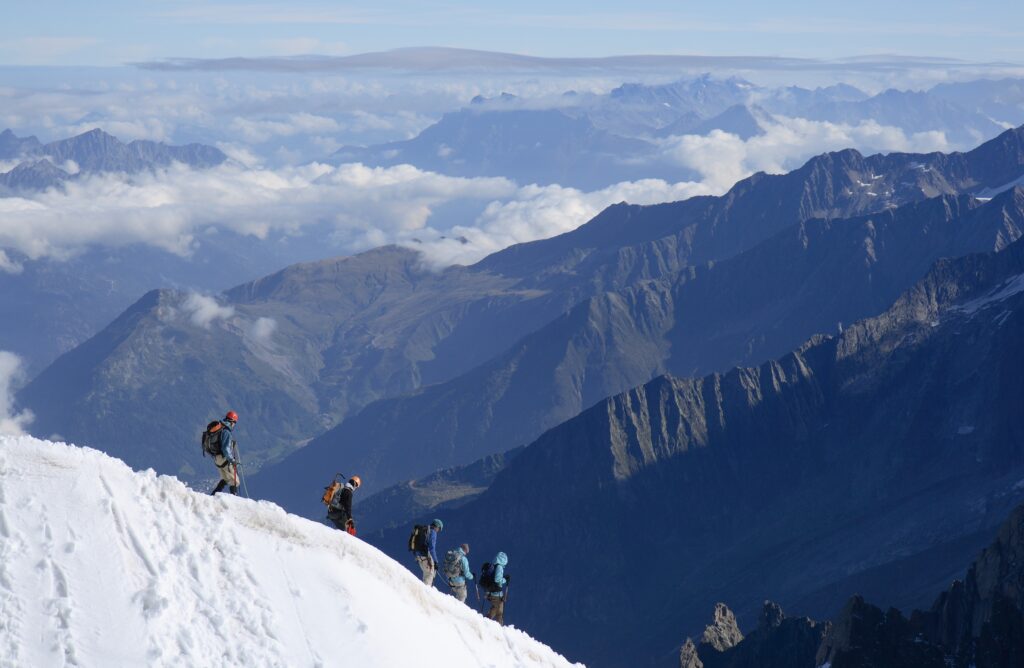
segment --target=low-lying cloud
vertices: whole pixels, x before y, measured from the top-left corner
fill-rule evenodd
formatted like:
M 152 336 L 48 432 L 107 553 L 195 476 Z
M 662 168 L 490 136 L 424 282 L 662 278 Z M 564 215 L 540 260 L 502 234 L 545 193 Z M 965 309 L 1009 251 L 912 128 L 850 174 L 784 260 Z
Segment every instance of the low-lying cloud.
M 25 376 L 21 358 L 13 353 L 6 351 L 0 351 L 0 435 L 24 435 L 28 426 L 35 419 L 33 414 L 28 408 L 16 412 L 14 397 L 16 387 L 25 380 Z
M 942 132 L 922 132 L 909 135 L 899 128 L 881 125 L 873 120 L 853 125 L 776 116 L 759 119 L 765 133 L 745 140 L 717 129 L 705 136 L 691 135 L 670 137 L 662 144 L 666 155 L 680 164 L 699 172 L 710 190 L 722 192 L 737 181 L 756 172 L 781 173 L 795 168 L 814 155 L 853 147 L 866 154 L 897 151 L 914 152 L 948 151 L 951 146 Z
M 197 293 L 190 293 L 182 304 L 182 308 L 194 325 L 208 329 L 214 320 L 226 320 L 232 317 L 236 311 L 233 307 L 220 305 L 215 298 Z
M 431 264 L 470 263 L 509 245 L 558 235 L 578 227 L 609 205 L 621 201 L 646 204 L 683 199 L 696 195 L 725 193 L 735 182 L 757 171 L 780 173 L 796 167 L 814 154 L 855 146 L 863 152 L 948 150 L 949 144 L 942 132 L 908 133 L 870 121 L 854 125 L 775 117 L 761 120 L 766 133 L 746 140 L 718 130 L 706 136 L 672 136 L 662 142 L 663 158 L 699 172 L 701 181 L 672 183 L 656 179 L 620 183 L 591 193 L 557 185 L 522 186 L 502 177 L 455 178 L 405 165 L 377 169 L 359 164 L 329 165 L 317 163 L 273 169 L 234 162 L 201 172 L 180 165 L 156 173 L 135 175 L 89 175 L 67 183 L 65 191 L 52 190 L 23 198 L 0 199 L 0 247 L 12 248 L 30 258 L 65 258 L 88 246 L 123 246 L 141 242 L 186 257 L 196 248 L 205 232 L 212 228 L 263 239 L 273 232 L 296 235 L 309 226 L 327 224 L 332 231 L 325 253 L 350 253 L 393 242 L 421 249 Z M 7 255 L 0 255 L 0 270 L 15 273 L 21 266 Z M 462 213 L 439 216 L 437 212 L 456 202 Z

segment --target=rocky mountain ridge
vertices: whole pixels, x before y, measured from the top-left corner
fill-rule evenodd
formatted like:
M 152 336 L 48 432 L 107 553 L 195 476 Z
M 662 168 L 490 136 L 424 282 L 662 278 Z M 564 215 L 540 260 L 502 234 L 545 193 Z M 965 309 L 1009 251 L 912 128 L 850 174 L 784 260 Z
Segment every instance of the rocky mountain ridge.
M 1024 437 L 1015 408 L 1024 398 L 1024 379 L 1018 373 L 1024 330 L 1024 241 L 1002 251 L 938 261 L 930 272 L 883 314 L 849 326 L 837 337 L 816 337 L 779 360 L 696 379 L 663 377 L 595 405 L 541 436 L 502 470 L 484 494 L 445 515 L 445 524 L 476 549 L 506 551 L 516 571 L 517 596 L 531 603 L 519 609 L 515 623 L 592 665 L 678 665 L 678 629 L 695 628 L 716 600 L 736 601 L 739 620 L 752 619 L 768 596 L 789 607 L 832 582 L 898 561 L 914 561 L 909 575 L 891 584 L 886 596 L 924 602 L 935 595 L 930 582 L 961 567 L 967 555 L 990 541 L 995 528 L 1024 497 Z M 405 531 L 381 535 L 379 547 L 398 555 Z M 807 613 L 828 615 L 847 593 Z

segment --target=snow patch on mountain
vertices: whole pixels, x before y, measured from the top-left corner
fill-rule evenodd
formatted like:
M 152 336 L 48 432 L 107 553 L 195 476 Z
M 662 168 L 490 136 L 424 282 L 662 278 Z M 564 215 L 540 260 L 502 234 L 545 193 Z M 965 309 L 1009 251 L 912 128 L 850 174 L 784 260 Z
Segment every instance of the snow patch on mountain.
M 953 310 L 969 315 L 973 315 L 984 307 L 1003 301 L 1019 293 L 1024 292 L 1024 274 L 1020 274 L 1006 281 L 1002 285 L 983 296 L 966 302 L 957 306 Z
M 563 657 L 516 629 L 495 624 L 449 596 L 426 587 L 405 568 L 355 537 L 286 513 L 274 504 L 221 495 L 213 497 L 191 491 L 175 478 L 130 470 L 124 463 L 94 450 L 21 436 L 0 438 L 0 666 L 76 665 L 283 666 L 441 666 L 570 666 Z

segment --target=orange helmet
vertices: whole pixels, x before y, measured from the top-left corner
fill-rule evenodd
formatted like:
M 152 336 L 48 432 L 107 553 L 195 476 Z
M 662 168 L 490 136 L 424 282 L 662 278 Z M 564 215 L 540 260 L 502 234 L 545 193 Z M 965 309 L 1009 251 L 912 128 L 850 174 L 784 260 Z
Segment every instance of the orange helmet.
M 229 410 L 226 414 L 224 419 L 227 421 L 238 422 L 238 414 L 233 410 Z
M 352 476 L 348 481 L 352 484 L 354 488 L 358 488 L 361 484 L 361 479 L 360 477 L 356 475 L 357 476 Z

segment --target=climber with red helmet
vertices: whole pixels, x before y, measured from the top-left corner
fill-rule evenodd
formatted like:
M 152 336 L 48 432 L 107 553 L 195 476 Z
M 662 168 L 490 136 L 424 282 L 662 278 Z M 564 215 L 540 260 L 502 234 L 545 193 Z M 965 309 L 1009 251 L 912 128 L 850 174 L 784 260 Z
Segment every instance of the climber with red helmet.
M 355 525 L 352 514 L 352 507 L 353 493 L 361 484 L 360 476 L 352 476 L 343 486 L 339 486 L 332 497 L 328 506 L 327 517 L 339 530 L 346 531 L 355 536 Z
M 237 495 L 239 482 L 237 466 L 237 449 L 232 438 L 232 432 L 238 421 L 238 414 L 233 410 L 229 410 L 223 420 L 211 422 L 204 433 L 202 439 L 204 453 L 211 454 L 218 469 L 221 479 L 210 495 L 216 494 L 228 486 L 231 493 Z

